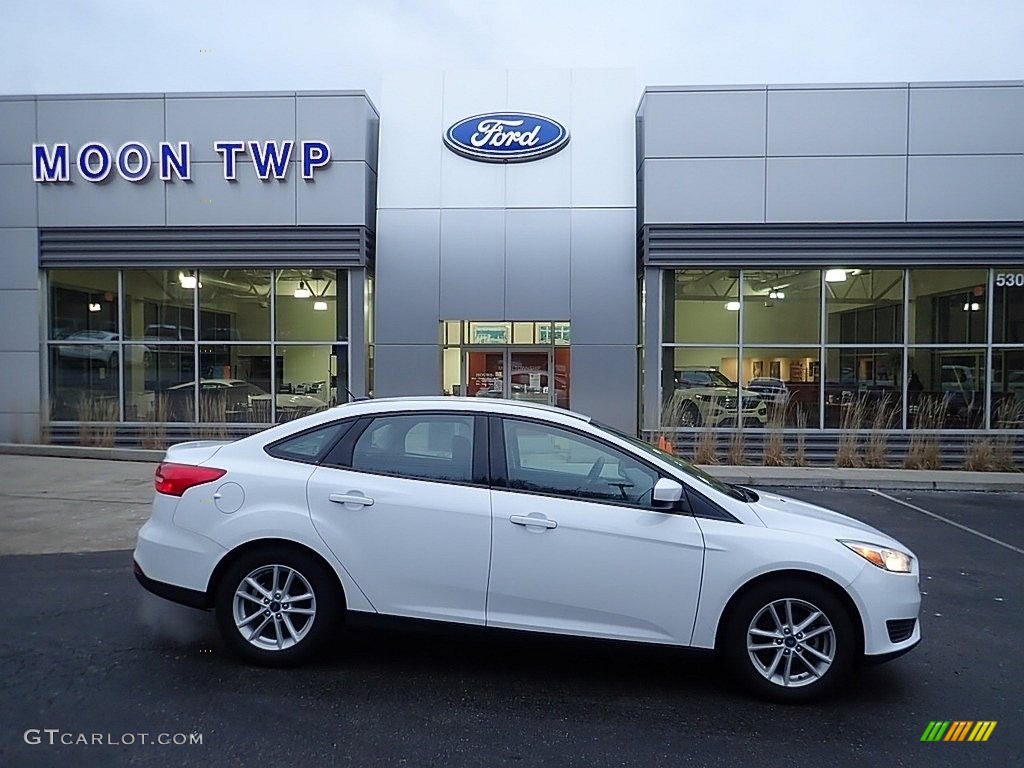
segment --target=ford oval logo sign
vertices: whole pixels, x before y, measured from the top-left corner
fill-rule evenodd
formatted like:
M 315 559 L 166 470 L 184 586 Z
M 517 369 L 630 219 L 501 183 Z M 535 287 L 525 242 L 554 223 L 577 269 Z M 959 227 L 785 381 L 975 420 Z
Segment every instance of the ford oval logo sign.
M 565 127 L 553 120 L 534 114 L 514 112 L 504 113 L 482 114 L 466 118 L 452 125 L 444 134 L 444 142 L 449 149 L 462 156 L 476 161 L 505 163 L 531 161 L 554 154 L 566 146 L 569 140 L 569 134 Z

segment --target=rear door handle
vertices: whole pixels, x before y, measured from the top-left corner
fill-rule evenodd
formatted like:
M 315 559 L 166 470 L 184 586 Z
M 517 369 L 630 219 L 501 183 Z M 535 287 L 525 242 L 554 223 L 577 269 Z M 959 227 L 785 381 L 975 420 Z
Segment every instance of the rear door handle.
M 543 517 L 511 515 L 509 519 L 511 523 L 523 526 L 535 526 L 549 529 L 553 529 L 557 527 L 557 522 Z
M 371 506 L 375 503 L 373 499 L 359 494 L 353 494 L 331 493 L 329 496 L 329 501 L 341 504 L 357 504 L 365 506 Z

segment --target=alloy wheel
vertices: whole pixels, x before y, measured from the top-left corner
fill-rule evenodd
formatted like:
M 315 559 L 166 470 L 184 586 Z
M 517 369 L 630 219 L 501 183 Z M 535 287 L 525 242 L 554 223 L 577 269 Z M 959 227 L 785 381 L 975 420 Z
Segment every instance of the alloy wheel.
M 747 651 L 754 668 L 769 682 L 785 688 L 796 688 L 811 684 L 823 677 L 830 669 L 835 658 L 837 647 L 836 631 L 826 614 L 810 602 L 794 598 L 781 598 L 768 603 L 756 613 L 747 630 Z
M 261 650 L 280 651 L 293 647 L 303 640 L 313 626 L 317 611 L 316 598 L 309 581 L 297 569 L 279 564 L 260 566 L 243 578 L 236 589 L 232 603 L 232 609 L 235 626 L 245 641 Z

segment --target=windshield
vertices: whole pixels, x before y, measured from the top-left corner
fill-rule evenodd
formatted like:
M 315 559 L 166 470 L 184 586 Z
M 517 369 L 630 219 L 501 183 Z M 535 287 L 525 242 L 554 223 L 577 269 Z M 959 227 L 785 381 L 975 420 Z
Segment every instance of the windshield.
M 652 445 L 633 436 L 598 422 L 591 421 L 592 424 L 628 442 L 634 447 L 649 455 L 651 455 L 670 463 L 675 467 L 699 482 L 710 487 L 719 492 L 741 501 L 747 501 L 747 495 L 736 488 L 716 478 L 677 456 L 659 449 Z
M 721 373 L 717 371 L 710 371 L 708 373 L 712 386 L 723 387 L 727 387 L 731 388 L 736 387 L 736 384 L 730 380 Z

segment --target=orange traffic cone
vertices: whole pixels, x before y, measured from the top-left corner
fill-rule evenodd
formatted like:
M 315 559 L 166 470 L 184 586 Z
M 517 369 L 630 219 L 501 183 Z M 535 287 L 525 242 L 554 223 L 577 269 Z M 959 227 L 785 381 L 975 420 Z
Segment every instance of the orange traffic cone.
M 667 453 L 672 454 L 674 453 L 673 445 L 669 439 L 663 435 L 659 437 L 657 447 L 661 450 Z

